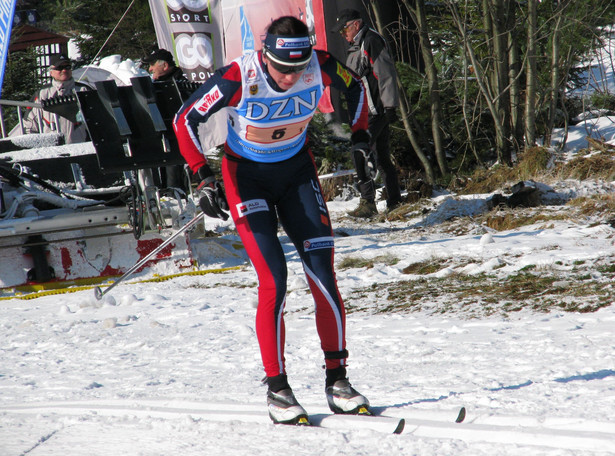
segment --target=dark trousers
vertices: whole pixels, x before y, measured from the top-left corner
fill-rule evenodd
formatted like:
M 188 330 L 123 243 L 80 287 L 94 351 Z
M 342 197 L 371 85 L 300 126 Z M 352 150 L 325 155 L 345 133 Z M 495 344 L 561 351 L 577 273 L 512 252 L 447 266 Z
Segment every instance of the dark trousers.
M 401 196 L 397 173 L 396 169 L 391 159 L 390 150 L 390 130 L 389 123 L 385 115 L 369 116 L 369 131 L 372 136 L 371 151 L 375 158 L 377 167 L 381 171 L 387 195 L 387 206 L 391 207 L 401 202 Z M 355 167 L 359 181 L 359 187 L 362 198 L 372 201 L 374 199 L 373 190 L 373 185 L 366 185 L 370 180 L 365 171 L 365 158 L 360 152 L 354 154 Z

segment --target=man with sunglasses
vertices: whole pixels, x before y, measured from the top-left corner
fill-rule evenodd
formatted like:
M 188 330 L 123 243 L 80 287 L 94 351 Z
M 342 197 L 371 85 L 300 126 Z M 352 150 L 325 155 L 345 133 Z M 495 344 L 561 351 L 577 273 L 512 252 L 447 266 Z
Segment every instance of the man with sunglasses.
M 315 163 L 308 143 L 307 128 L 326 86 L 336 87 L 345 94 L 351 118 L 352 142 L 365 145 L 369 141 L 365 92 L 361 81 L 327 52 L 312 49 L 307 26 L 295 17 L 287 16 L 274 20 L 268 28 L 262 51 L 247 53 L 219 70 L 187 100 L 174 119 L 174 127 L 181 152 L 190 167 L 202 180 L 199 187 L 203 193 L 200 204 L 205 214 L 227 220 L 229 211 L 257 274 L 259 283 L 256 331 L 268 386 L 267 401 L 270 417 L 277 424 L 307 424 L 307 412 L 297 401 L 288 382 L 284 354 L 285 329 L 283 316 L 287 289 L 287 268 L 283 246 L 278 238 L 278 221 L 284 229 L 299 254 L 316 307 L 315 318 L 326 368 L 325 391 L 329 406 L 334 413 L 369 414 L 367 399 L 351 386 L 346 376 L 345 310 L 335 279 L 333 255 L 334 245 L 331 222 L 318 179 Z M 227 108 L 227 135 L 222 163 L 222 172 L 225 193 L 208 165 L 199 141 L 198 126 L 222 108 Z
M 374 164 L 369 161 L 375 158 L 375 165 L 382 171 L 387 197 L 387 210 L 391 210 L 398 206 L 402 201 L 396 168 L 391 160 L 389 143 L 390 131 L 390 124 L 397 120 L 396 109 L 399 105 L 399 96 L 394 63 L 387 49 L 385 39 L 379 34 L 365 24 L 359 11 L 352 9 L 344 9 L 340 13 L 332 31 L 341 34 L 349 44 L 346 65 L 362 78 L 367 90 L 369 109 L 369 131 L 371 135 L 371 147 L 369 151 L 355 150 L 353 154 L 361 199 L 358 207 L 349 213 L 349 215 L 367 218 L 377 214 L 375 201 Z
M 83 142 L 87 140 L 87 131 L 84 123 L 53 114 L 53 113 L 36 108 L 34 108 L 28 114 L 24 120 L 24 131 L 28 133 L 38 133 L 59 132 L 63 134 L 65 143 L 67 144 Z M 51 84 L 41 88 L 37 94 L 33 97 L 33 101 L 39 104 L 41 100 L 61 96 L 67 96 L 79 91 L 89 90 L 88 86 L 76 82 L 72 76 L 72 63 L 66 55 L 62 54 L 51 55 L 50 61 L 49 72 L 52 79 Z M 19 126 L 10 133 L 12 134 L 18 134 Z M 42 120 L 42 131 L 39 127 L 39 115 Z M 56 125 L 56 119 L 58 119 L 58 125 Z

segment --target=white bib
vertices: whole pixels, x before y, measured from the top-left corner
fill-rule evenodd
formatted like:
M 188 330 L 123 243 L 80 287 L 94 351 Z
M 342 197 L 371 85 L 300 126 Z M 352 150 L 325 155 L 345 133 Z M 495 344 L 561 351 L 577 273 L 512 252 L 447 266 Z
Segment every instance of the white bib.
M 311 61 L 295 85 L 285 92 L 277 92 L 270 87 L 258 61 L 258 54 L 254 51 L 236 60 L 240 67 L 242 78 L 242 97 L 237 107 L 231 110 L 228 117 L 228 131 L 227 144 L 237 154 L 254 161 L 263 162 L 275 162 L 287 159 L 294 155 L 304 146 L 308 123 L 313 116 L 324 89 L 321 72 L 316 53 L 313 53 Z

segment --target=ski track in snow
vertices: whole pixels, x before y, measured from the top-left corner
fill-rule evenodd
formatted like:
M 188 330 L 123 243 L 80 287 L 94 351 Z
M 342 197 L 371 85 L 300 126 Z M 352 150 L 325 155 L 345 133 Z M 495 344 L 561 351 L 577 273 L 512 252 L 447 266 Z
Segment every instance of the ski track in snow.
M 251 268 L 155 283 L 121 284 L 98 302 L 91 290 L 27 300 L 0 300 L 0 455 L 202 455 L 270 455 L 292 453 L 298 455 L 541 455 L 558 456 L 615 454 L 615 366 L 613 362 L 615 310 L 612 305 L 593 313 L 529 312 L 473 318 L 460 314 L 431 312 L 427 302 L 422 312 L 397 314 L 357 313 L 348 314 L 349 378 L 380 413 L 407 419 L 404 433 L 395 436 L 354 424 L 342 429 L 275 427 L 266 417 L 265 388 L 259 383 L 263 375 L 254 328 L 256 278 Z M 484 269 L 498 260 L 498 273 L 517 270 L 528 264 L 553 265 L 557 260 L 588 261 L 615 254 L 611 228 L 558 222 L 550 228 L 526 227 L 517 231 L 494 233 L 490 243 L 481 242 L 481 235 L 451 236 L 414 230 L 388 223 L 352 228 L 346 220 L 335 224 L 352 235 L 336 238 L 336 262 L 347 256 L 374 257 L 389 254 L 401 259 L 395 266 L 340 270 L 337 275 L 343 297 L 354 289 L 408 278 L 400 272 L 407 264 L 431 258 L 468 257 Z M 296 252 L 286 243 L 289 266 L 289 289 L 286 320 L 288 377 L 299 400 L 311 414 L 327 413 L 321 355 L 314 322 L 313 305 Z M 468 408 L 464 423 L 453 423 L 460 406 Z M 234 407 L 243 412 L 238 417 L 224 412 Z M 332 203 L 332 212 L 348 208 Z

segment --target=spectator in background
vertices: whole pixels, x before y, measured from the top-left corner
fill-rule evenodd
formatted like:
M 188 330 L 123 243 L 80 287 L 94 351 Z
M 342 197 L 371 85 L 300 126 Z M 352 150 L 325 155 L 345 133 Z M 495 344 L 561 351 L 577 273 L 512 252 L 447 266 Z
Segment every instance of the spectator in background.
M 41 133 L 58 132 L 63 133 L 66 144 L 85 142 L 88 137 L 87 130 L 84 123 L 74 119 L 69 119 L 38 108 L 33 108 L 24 119 L 24 133 Z M 49 71 L 52 78 L 52 83 L 41 88 L 32 101 L 39 104 L 41 100 L 61 96 L 67 96 L 79 91 L 90 90 L 87 85 L 76 82 L 72 76 L 72 63 L 66 55 L 62 54 L 51 55 Z M 11 135 L 22 134 L 19 125 L 11 131 Z M 58 125 L 55 124 L 58 118 Z M 39 126 L 39 117 L 41 121 Z
M 149 65 L 148 69 L 154 82 L 177 81 L 187 80 L 181 68 L 177 67 L 172 53 L 165 49 L 156 49 L 147 56 L 141 59 L 144 64 Z M 172 188 L 179 188 L 187 190 L 187 185 L 184 181 L 183 174 L 183 167 L 179 165 L 172 165 L 160 169 L 160 175 L 163 187 Z
M 142 59 L 142 63 L 149 65 L 149 71 L 154 81 L 166 81 L 174 79 L 177 80 L 187 80 L 181 68 L 177 67 L 172 53 L 164 49 L 158 49 L 151 52 L 149 55 Z
M 375 186 L 373 178 L 376 167 L 382 170 L 387 197 L 387 210 L 391 210 L 398 206 L 402 201 L 396 168 L 391 160 L 389 145 L 390 130 L 389 125 L 397 120 L 396 109 L 399 105 L 399 96 L 394 63 L 387 49 L 385 39 L 364 22 L 359 11 L 352 9 L 342 10 L 332 31 L 341 34 L 350 45 L 348 50 L 346 65 L 362 78 L 368 95 L 369 113 L 369 131 L 371 135 L 370 151 L 353 150 L 353 155 L 361 198 L 359 206 L 348 214 L 352 216 L 366 218 L 377 214 L 375 199 Z

